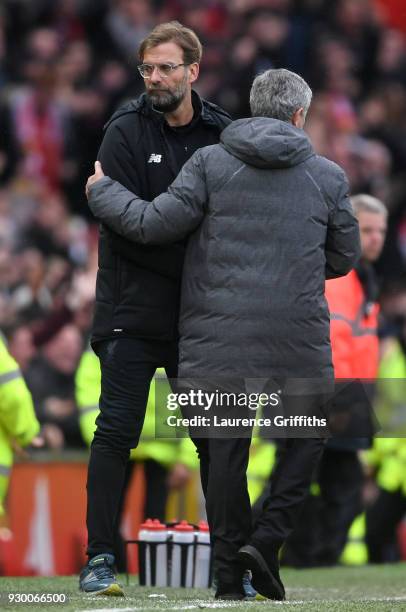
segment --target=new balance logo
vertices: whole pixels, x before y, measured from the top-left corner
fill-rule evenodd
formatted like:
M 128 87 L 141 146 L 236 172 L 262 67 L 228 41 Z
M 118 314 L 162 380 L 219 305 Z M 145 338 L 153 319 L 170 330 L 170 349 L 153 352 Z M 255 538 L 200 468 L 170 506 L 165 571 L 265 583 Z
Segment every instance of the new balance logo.
M 152 153 L 149 158 L 148 163 L 161 163 L 162 157 L 162 156 L 163 155 L 159 154 Z

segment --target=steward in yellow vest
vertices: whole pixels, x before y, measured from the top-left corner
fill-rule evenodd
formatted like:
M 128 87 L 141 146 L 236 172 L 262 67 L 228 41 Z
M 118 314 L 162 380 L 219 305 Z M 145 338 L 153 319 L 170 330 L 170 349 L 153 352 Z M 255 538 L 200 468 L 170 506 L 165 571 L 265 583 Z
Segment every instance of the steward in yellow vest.
M 399 560 L 397 540 L 397 528 L 406 513 L 406 439 L 405 435 L 406 431 L 406 353 L 399 339 L 392 339 L 387 342 L 380 366 L 377 388 L 376 411 L 377 417 L 382 426 L 381 437 L 376 437 L 372 448 L 366 455 L 367 460 L 374 469 L 376 482 L 379 490 L 378 496 L 366 514 L 366 540 L 370 562 L 379 563 Z
M 166 377 L 163 369 L 158 369 L 151 385 L 143 428 L 139 446 L 131 451 L 130 459 L 138 461 L 154 460 L 169 470 L 177 464 L 181 464 L 190 469 L 196 469 L 199 465 L 195 447 L 189 438 L 181 438 L 176 440 L 172 438 L 157 438 L 155 428 L 155 396 L 156 392 L 162 395 L 170 392 L 169 383 L 165 383 Z M 96 426 L 95 421 L 99 412 L 99 404 L 101 376 L 99 360 L 90 348 L 83 353 L 76 374 L 76 399 L 79 412 L 79 422 L 83 438 L 87 445 L 91 444 Z M 156 381 L 159 381 L 159 389 L 156 389 Z
M 38 434 L 40 429 L 40 425 L 36 417 L 31 396 L 18 365 L 8 352 L 4 338 L 0 334 L 0 524 L 5 521 L 5 512 L 4 503 L 8 487 L 13 460 L 13 449 L 22 448 L 29 445 Z

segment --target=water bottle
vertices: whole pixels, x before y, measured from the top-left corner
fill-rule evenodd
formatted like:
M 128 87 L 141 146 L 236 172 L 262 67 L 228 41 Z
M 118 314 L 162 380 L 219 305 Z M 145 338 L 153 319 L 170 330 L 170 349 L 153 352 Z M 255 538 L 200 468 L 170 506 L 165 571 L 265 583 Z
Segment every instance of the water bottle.
M 195 532 L 197 541 L 195 563 L 194 582 L 193 586 L 197 588 L 208 588 L 210 585 L 210 569 L 211 553 L 209 527 L 206 521 L 200 521 L 198 531 Z
M 193 579 L 193 546 L 195 539 L 194 527 L 186 522 L 188 521 L 182 521 L 173 528 L 172 543 L 171 570 L 171 575 L 170 586 L 175 587 L 192 587 Z
M 150 528 L 149 542 L 154 544 L 150 544 L 151 578 L 151 585 L 160 587 L 164 586 L 168 586 L 168 560 L 167 549 L 168 531 L 165 524 L 162 524 L 159 520 L 154 519 Z
M 150 587 L 151 581 L 151 572 L 150 553 L 148 544 L 151 532 L 150 528 L 152 525 L 152 519 L 148 519 L 140 525 L 140 529 L 138 533 L 138 553 L 139 575 L 139 581 L 140 585 L 144 586 L 148 584 Z

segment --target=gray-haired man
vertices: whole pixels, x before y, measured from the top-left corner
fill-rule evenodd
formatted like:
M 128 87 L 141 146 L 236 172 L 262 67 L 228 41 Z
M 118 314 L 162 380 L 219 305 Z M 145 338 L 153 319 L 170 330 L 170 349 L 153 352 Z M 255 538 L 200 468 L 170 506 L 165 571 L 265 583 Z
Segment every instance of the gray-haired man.
M 99 164 L 87 183 L 89 204 L 94 214 L 118 233 L 136 242 L 151 244 L 171 243 L 190 234 L 183 273 L 180 322 L 180 377 L 198 379 L 333 379 L 329 333 L 329 314 L 324 295 L 325 279 L 345 275 L 357 261 L 360 251 L 358 226 L 349 202 L 347 181 L 343 171 L 335 164 L 315 154 L 308 138 L 302 129 L 311 99 L 311 89 L 301 77 L 286 70 L 270 70 L 254 79 L 250 97 L 253 118 L 235 121 L 222 132 L 220 144 L 198 150 L 185 165 L 169 190 L 150 203 L 142 200 L 103 174 Z M 195 440 L 201 460 L 202 480 L 211 532 L 218 585 L 216 597 L 242 599 L 241 575 L 244 567 L 253 570 L 253 585 L 261 595 L 274 599 L 284 599 L 285 594 L 278 570 L 278 550 L 291 532 L 308 488 L 313 470 L 323 450 L 323 439 L 295 438 L 284 439 L 272 482 L 272 493 L 253 532 L 245 476 L 250 441 L 245 438 L 207 439 Z

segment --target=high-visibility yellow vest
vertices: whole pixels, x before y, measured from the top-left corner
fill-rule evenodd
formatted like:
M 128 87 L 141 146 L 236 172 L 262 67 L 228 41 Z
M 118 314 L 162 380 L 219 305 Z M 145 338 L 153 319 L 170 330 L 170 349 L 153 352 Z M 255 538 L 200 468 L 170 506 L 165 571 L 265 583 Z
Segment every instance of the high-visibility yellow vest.
M 382 426 L 382 430 L 374 440 L 372 448 L 363 454 L 365 461 L 376 468 L 376 482 L 383 489 L 390 492 L 400 491 L 406 496 L 406 437 L 379 437 L 389 435 L 391 431 L 393 436 L 403 436 L 406 432 L 406 358 L 400 343 L 396 340 L 392 340 L 387 345 L 379 367 L 379 377 L 376 384 L 376 399 L 374 404 L 377 418 Z
M 387 433 L 391 430 L 403 435 L 406 431 L 406 359 L 400 343 L 396 340 L 391 340 L 387 344 L 379 366 L 378 377 L 376 384 L 376 396 L 374 404 L 376 416 L 383 429 L 382 434 Z M 406 496 L 406 438 L 400 437 L 376 437 L 373 442 L 372 448 L 362 453 L 362 460 L 376 469 L 375 479 L 379 487 L 389 492 L 402 491 Z M 360 565 L 368 562 L 368 553 L 365 538 L 366 527 L 365 514 L 360 514 L 353 522 L 349 531 L 347 543 L 341 557 L 342 562 L 349 565 Z
M 376 396 L 374 402 L 374 408 L 377 419 L 381 426 L 382 430 L 378 435 L 385 435 L 393 437 L 406 436 L 406 360 L 404 352 L 398 340 L 394 339 L 386 342 L 386 347 L 379 366 L 378 378 L 376 382 Z
M 368 550 L 365 543 L 366 523 L 365 514 L 363 513 L 355 518 L 349 530 L 347 537 L 347 542 L 341 555 L 340 562 L 346 565 L 365 565 L 368 561 Z
M 260 496 L 267 485 L 269 481 L 275 462 L 276 447 L 274 443 L 259 437 L 253 437 L 251 444 L 249 460 L 247 471 L 248 490 L 252 506 Z
M 376 469 L 375 480 L 379 487 L 389 492 L 401 491 L 406 496 L 406 438 L 380 438 L 378 437 L 374 439 L 372 448 L 364 453 L 364 460 Z
M 163 369 L 158 369 L 151 383 L 144 423 L 139 445 L 131 450 L 130 459 L 141 461 L 152 459 L 168 467 L 180 462 L 192 469 L 198 468 L 198 459 L 194 445 L 189 438 L 182 438 L 178 439 L 157 437 L 155 428 L 156 420 L 155 405 L 156 392 L 161 398 L 171 392 L 170 387 Z M 79 422 L 82 436 L 87 445 L 90 446 L 96 427 L 95 421 L 99 413 L 99 403 L 101 380 L 101 374 L 99 360 L 90 347 L 82 356 L 76 374 L 75 382 L 76 388 L 76 400 L 79 411 Z
M 28 445 L 35 436 L 39 433 L 40 425 L 36 417 L 31 395 L 22 376 L 19 366 L 9 353 L 4 339 L 0 335 L 0 516 L 4 514 L 4 500 L 7 492 L 10 473 L 13 462 L 13 454 L 12 443 L 14 439 L 22 448 Z

